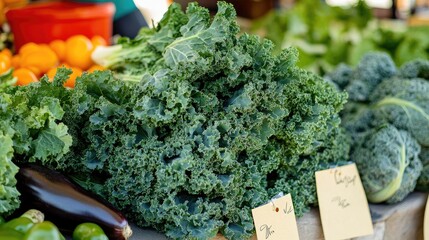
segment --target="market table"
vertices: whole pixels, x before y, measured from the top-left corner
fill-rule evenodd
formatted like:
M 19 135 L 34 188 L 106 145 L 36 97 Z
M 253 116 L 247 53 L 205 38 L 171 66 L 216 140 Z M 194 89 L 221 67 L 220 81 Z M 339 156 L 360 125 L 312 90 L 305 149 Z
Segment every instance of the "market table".
M 413 240 L 419 240 L 423 239 L 423 222 L 425 206 L 428 194 L 416 192 L 407 197 L 405 200 L 397 204 L 390 205 L 374 204 L 370 204 L 371 214 L 374 226 L 374 234 L 370 236 L 355 238 L 353 240 L 377 240 L 390 239 Z M 318 208 L 313 208 L 302 217 L 297 219 L 300 239 L 311 240 L 324 239 L 320 219 Z M 132 225 L 134 233 L 130 240 L 167 240 L 165 236 L 151 229 L 142 229 Z M 212 240 L 225 240 L 220 235 Z M 256 236 L 251 239 L 256 240 Z

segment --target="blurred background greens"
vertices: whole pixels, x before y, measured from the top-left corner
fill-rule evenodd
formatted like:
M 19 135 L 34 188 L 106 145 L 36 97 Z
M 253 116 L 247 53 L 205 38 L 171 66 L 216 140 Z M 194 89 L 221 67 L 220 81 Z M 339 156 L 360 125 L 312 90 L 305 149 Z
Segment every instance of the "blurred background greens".
M 274 52 L 278 52 L 283 48 L 290 46 L 296 46 L 300 53 L 299 64 L 300 66 L 321 74 L 331 71 L 335 66 L 342 62 L 352 65 L 356 65 L 360 58 L 367 52 L 380 51 L 388 53 L 398 66 L 407 61 L 418 58 L 429 59 L 429 26 L 423 24 L 418 26 L 412 26 L 404 19 L 383 18 L 376 16 L 376 12 L 363 1 L 358 2 L 347 7 L 341 6 L 331 6 L 322 1 L 308 0 L 300 0 L 287 9 L 274 9 L 264 16 L 252 22 L 251 31 L 272 40 L 276 45 Z

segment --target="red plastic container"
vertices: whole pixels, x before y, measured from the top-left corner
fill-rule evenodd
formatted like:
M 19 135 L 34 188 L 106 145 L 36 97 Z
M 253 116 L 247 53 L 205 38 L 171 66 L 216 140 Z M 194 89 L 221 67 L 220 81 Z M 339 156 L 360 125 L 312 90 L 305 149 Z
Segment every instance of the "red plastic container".
M 112 29 L 113 17 L 115 10 L 114 4 L 109 2 L 96 4 L 86 3 L 62 2 L 49 2 L 32 4 L 22 8 L 9 10 L 6 14 L 7 19 L 10 25 L 14 38 L 15 50 L 19 50 L 21 46 L 28 42 L 43 43 L 48 43 L 57 39 L 65 40 L 71 36 L 81 34 L 90 38 L 96 35 L 103 37 L 109 44 L 112 33 Z

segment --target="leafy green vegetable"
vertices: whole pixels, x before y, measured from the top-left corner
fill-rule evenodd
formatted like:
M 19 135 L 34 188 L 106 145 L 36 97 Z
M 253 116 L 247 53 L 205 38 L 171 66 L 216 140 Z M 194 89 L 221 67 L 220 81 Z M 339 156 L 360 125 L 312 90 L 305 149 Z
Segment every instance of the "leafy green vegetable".
M 290 9 L 273 11 L 253 25 L 254 32 L 271 40 L 277 45 L 273 52 L 278 52 L 285 46 L 296 46 L 300 54 L 299 66 L 323 74 L 330 72 L 340 63 L 345 63 L 356 67 L 364 55 L 370 52 L 384 52 L 394 59 L 395 64 L 399 66 L 411 60 L 421 58 L 426 60 L 429 56 L 429 41 L 427 37 L 429 27 L 425 26 L 411 27 L 396 22 L 373 19 L 370 8 L 365 5 L 364 1 L 360 1 L 354 6 L 347 8 L 331 7 L 322 1 L 303 0 L 298 2 Z
M 9 87 L 0 92 L 0 190 L 1 194 L 0 203 L 0 215 L 8 215 L 19 206 L 19 202 L 18 198 L 19 194 L 15 187 L 16 181 L 14 177 L 18 170 L 18 168 L 14 163 L 22 161 L 37 161 L 57 167 L 59 158 L 60 159 L 68 152 L 72 142 L 71 136 L 67 134 L 67 127 L 61 122 L 64 112 L 60 105 L 60 100 L 67 95 L 67 91 L 62 86 L 55 82 L 53 84 L 48 82 L 47 78 L 43 78 L 40 83 L 35 84 L 23 87 Z M 60 70 L 57 78 L 67 79 L 69 71 L 64 70 Z
M 394 56 L 396 62 L 399 66 L 409 61 L 417 59 L 428 59 L 429 55 L 429 40 L 427 36 L 428 30 L 429 30 L 427 26 L 420 26 L 418 27 L 414 27 L 409 29 L 404 35 L 403 39 L 398 46 Z
M 397 71 L 391 59 L 387 54 L 373 53 L 364 56 L 356 69 L 343 65 L 339 66 L 337 70 L 327 75 L 326 79 L 339 89 L 350 92 L 350 100 L 345 106 L 341 113 L 342 123 L 352 140 L 352 146 L 350 158 L 357 163 L 367 195 L 369 201 L 394 203 L 400 201 L 415 189 L 417 183 L 419 189 L 428 189 L 427 164 L 428 159 L 427 148 L 429 141 L 429 85 L 427 72 L 429 61 L 417 60 L 406 63 Z M 425 168 L 422 167 L 422 161 Z
M 353 101 L 367 101 L 375 88 L 381 81 L 394 75 L 396 71 L 396 67 L 390 57 L 386 54 L 379 53 L 377 54 L 368 54 L 363 57 L 361 61 L 356 68 L 354 75 L 353 74 L 352 79 L 345 89 L 346 89 L 349 94 L 349 99 Z
M 144 28 L 140 30 L 140 34 L 134 39 L 122 38 L 118 41 L 118 45 L 107 47 L 99 47 L 93 52 L 92 57 L 94 61 L 101 65 L 114 71 L 117 77 L 124 81 L 135 83 L 140 81 L 145 72 L 152 68 L 157 68 L 163 65 L 158 61 L 163 61 L 162 56 L 164 49 L 177 38 L 181 36 L 181 27 L 188 22 L 188 17 L 181 9 L 179 5 L 173 4 L 163 18 L 158 24 L 156 28 L 152 29 Z M 198 21 L 197 17 L 191 21 Z M 208 17 L 205 11 L 206 18 Z M 189 29 L 185 30 L 182 31 L 189 31 Z M 196 27 L 193 31 L 197 30 Z
M 428 80 L 429 80 L 429 61 L 420 59 L 418 59 L 408 62 L 401 66 L 401 67 L 398 74 L 401 78 L 406 78 L 410 79 L 417 78 L 422 78 Z
M 12 72 L 13 74 L 13 69 L 9 69 L 9 70 L 5 72 L 0 75 L 0 92 L 3 88 L 14 85 L 16 83 L 17 79 L 13 77 Z
M 407 130 L 422 146 L 429 146 L 429 93 L 429 82 L 422 79 L 410 79 L 408 80 L 395 78 L 382 82 L 373 93 L 372 98 L 374 113 L 377 117 L 385 119 L 392 124 L 401 129 Z
M 12 162 L 13 150 L 13 144 L 12 139 L 8 136 L 3 135 L 5 134 L 0 134 L 0 143 L 1 141 L 0 150 L 0 212 L 0 216 L 8 215 L 14 210 L 18 208 L 20 203 L 19 198 L 19 192 L 15 189 L 16 182 L 15 175 L 18 171 L 18 167 Z
M 157 28 L 150 30 L 142 30 L 135 40 L 122 40 L 120 50 L 108 56 L 113 74 L 109 71 L 83 75 L 62 105 L 66 113 L 62 120 L 75 140 L 70 152 L 58 164 L 59 168 L 71 173 L 93 191 L 103 195 L 111 202 L 122 209 L 130 219 L 142 226 L 152 226 L 175 239 L 209 239 L 221 231 L 228 239 L 244 239 L 252 235 L 254 230 L 251 209 L 265 203 L 274 195 L 282 191 L 293 194 L 295 212 L 299 216 L 312 205 L 317 204 L 314 171 L 324 168 L 331 162 L 346 160 L 349 147 L 345 134 L 339 127 L 340 121 L 338 114 L 346 99 L 346 93 L 339 93 L 321 78 L 296 66 L 298 51 L 287 48 L 278 55 L 272 55 L 273 43 L 248 34 L 238 36 L 239 30 L 232 5 L 219 1 L 217 14 L 211 19 L 208 10 L 191 3 L 184 14 L 177 5 L 173 4 Z
M 401 75 L 403 71 L 398 73 L 397 69 L 390 56 L 385 53 L 378 52 L 376 53 L 369 53 L 364 56 L 355 68 L 345 64 L 341 64 L 333 71 L 325 75 L 325 79 L 336 86 L 340 90 L 346 90 L 349 94 L 349 103 L 353 104 L 356 103 L 368 103 L 373 94 L 373 92 L 382 81 L 390 78 L 396 75 Z M 412 64 L 411 62 L 407 68 L 411 68 Z M 419 72 L 420 70 L 413 70 L 413 72 Z
M 300 55 L 300 59 L 298 65 L 318 73 L 324 73 L 331 70 L 338 64 L 346 60 L 353 55 L 348 53 L 353 51 L 360 53 L 352 48 L 355 43 L 360 41 L 362 37 L 362 33 L 372 18 L 372 14 L 370 9 L 363 1 L 359 1 L 357 5 L 349 9 L 345 9 L 338 7 L 332 7 L 321 1 L 304 0 L 299 2 L 290 9 L 278 11 L 274 11 L 255 23 L 252 28 L 256 32 L 273 41 L 276 45 L 274 52 L 278 53 L 285 47 L 293 46 L 298 48 Z M 363 48 L 366 50 L 374 50 L 372 46 Z
M 388 125 L 369 132 L 366 138 L 359 143 L 351 154 L 351 160 L 355 161 L 360 172 L 363 185 L 365 189 L 367 197 L 370 202 L 377 203 L 383 202 L 392 203 L 398 202 L 402 200 L 410 193 L 414 190 L 418 178 L 422 169 L 422 165 L 418 156 L 420 152 L 420 146 L 411 136 L 407 131 L 398 131 L 394 126 Z

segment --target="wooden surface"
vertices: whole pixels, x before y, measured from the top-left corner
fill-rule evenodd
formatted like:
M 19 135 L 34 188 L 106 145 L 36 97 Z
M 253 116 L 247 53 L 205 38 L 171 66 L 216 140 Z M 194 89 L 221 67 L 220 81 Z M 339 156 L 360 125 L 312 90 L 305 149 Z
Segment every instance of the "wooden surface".
M 409 240 L 423 240 L 423 221 L 427 197 L 427 193 L 413 193 L 400 203 L 391 205 L 374 204 L 370 204 L 371 214 L 374 226 L 374 235 L 356 238 L 352 240 L 388 240 L 392 239 Z M 314 208 L 297 220 L 300 239 L 305 240 L 320 240 L 324 239 L 320 219 L 318 208 Z M 166 240 L 166 236 L 149 229 L 142 229 L 132 225 L 134 233 L 130 240 Z M 211 240 L 224 240 L 225 238 L 219 235 Z M 256 240 L 255 235 L 251 240 Z

